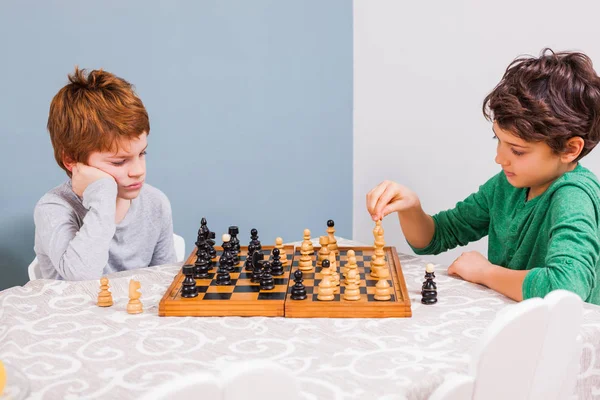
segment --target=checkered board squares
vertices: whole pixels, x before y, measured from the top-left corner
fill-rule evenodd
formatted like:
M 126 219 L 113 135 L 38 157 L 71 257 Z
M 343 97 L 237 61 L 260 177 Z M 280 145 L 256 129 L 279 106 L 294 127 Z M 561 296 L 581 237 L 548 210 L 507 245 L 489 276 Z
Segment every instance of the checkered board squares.
M 240 262 L 230 274 L 232 285 L 216 285 L 216 278 L 217 266 L 209 272 L 209 277 L 205 279 L 196 279 L 196 284 L 198 291 L 198 296 L 194 298 L 181 298 L 182 283 L 185 277 L 179 272 L 159 304 L 159 316 L 284 316 L 284 305 L 294 250 L 294 246 L 284 246 L 288 260 L 288 265 L 284 265 L 284 274 L 280 276 L 274 276 L 274 290 L 260 290 L 259 284 L 251 282 L 251 271 L 244 271 L 244 265 L 247 255 L 247 246 L 242 246 L 240 253 Z M 265 259 L 269 259 L 274 246 L 265 246 L 261 249 Z M 196 248 L 185 262 L 192 265 L 196 260 Z M 222 248 L 216 247 L 218 258 L 222 253 Z
M 328 301 L 318 300 L 318 285 L 322 280 L 321 267 L 315 267 L 319 247 L 315 247 L 315 252 L 312 256 L 313 271 L 303 272 L 303 283 L 307 290 L 307 300 L 291 300 L 291 291 L 294 281 L 290 279 L 285 305 L 285 317 L 332 317 L 336 318 L 353 317 L 370 317 L 374 318 L 387 317 L 408 317 L 412 316 L 410 301 L 397 253 L 394 247 L 388 247 L 384 249 L 386 261 L 386 266 L 390 272 L 388 282 L 392 290 L 391 299 L 387 301 L 379 301 L 374 299 L 375 289 L 377 279 L 370 276 L 370 262 L 375 250 L 370 247 L 339 247 L 340 253 L 337 259 L 338 272 L 342 272 L 348 261 L 347 251 L 351 249 L 355 251 L 356 258 L 360 280 L 359 290 L 361 295 L 360 300 L 350 301 L 342 299 L 345 290 L 344 277 L 340 274 L 340 293 L 334 295 L 334 300 Z M 292 271 L 297 271 L 300 255 L 300 250 L 298 246 L 294 255 Z

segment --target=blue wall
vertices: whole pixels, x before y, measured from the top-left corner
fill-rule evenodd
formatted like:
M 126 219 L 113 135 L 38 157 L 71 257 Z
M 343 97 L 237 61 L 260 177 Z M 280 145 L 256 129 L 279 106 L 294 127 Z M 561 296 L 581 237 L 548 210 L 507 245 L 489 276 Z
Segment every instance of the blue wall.
M 149 111 L 151 123 L 147 181 L 167 193 L 173 208 L 175 231 L 185 237 L 188 253 L 192 248 L 201 217 L 206 216 L 212 229 L 222 234 L 230 224 L 240 225 L 242 244 L 247 244 L 251 227 L 258 228 L 263 243 L 271 243 L 277 235 L 289 241 L 301 239 L 303 228 L 310 228 L 315 236 L 325 234 L 327 218 L 335 219 L 338 235 L 352 236 L 352 2 L 343 0 L 115 1 L 10 1 L 0 3 L 0 172 L 2 180 L 0 208 L 0 289 L 27 282 L 26 266 L 33 258 L 34 227 L 32 213 L 35 203 L 47 191 L 67 178 L 55 163 L 46 127 L 49 104 L 76 64 L 83 68 L 103 68 L 132 82 Z

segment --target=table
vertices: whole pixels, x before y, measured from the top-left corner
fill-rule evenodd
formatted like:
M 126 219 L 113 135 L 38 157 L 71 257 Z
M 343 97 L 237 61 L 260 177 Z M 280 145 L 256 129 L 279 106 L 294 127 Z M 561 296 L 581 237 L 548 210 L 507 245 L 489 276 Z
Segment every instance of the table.
M 32 399 L 104 398 L 108 396 L 121 399 L 136 398 L 167 378 L 202 370 L 218 371 L 239 360 L 269 359 L 296 371 L 305 399 L 425 399 L 441 383 L 448 372 L 466 372 L 469 351 L 500 309 L 514 301 L 486 288 L 447 275 L 445 266 L 437 266 L 438 303 L 431 306 L 422 305 L 420 292 L 426 261 L 418 257 L 399 254 L 412 304 L 413 317 L 397 319 L 304 319 L 253 317 L 200 318 L 188 317 L 157 317 L 158 303 L 182 264 L 166 265 L 119 273 L 109 276 L 114 305 L 108 309 L 95 306 L 99 285 L 98 281 L 73 282 L 38 280 L 0 292 L 0 359 L 14 366 L 29 378 Z M 589 399 L 600 395 L 600 307 L 586 304 L 582 331 L 584 346 L 577 386 L 578 399 Z M 140 280 L 144 313 L 136 315 L 126 314 L 130 278 Z M 340 238 L 337 243 L 342 246 L 365 245 Z

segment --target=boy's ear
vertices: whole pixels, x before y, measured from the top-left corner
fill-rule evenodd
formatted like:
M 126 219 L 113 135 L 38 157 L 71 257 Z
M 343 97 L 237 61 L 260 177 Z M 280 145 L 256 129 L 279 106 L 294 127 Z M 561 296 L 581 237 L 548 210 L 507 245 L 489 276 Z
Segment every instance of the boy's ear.
M 582 137 L 573 137 L 568 140 L 565 145 L 565 149 L 561 157 L 563 160 L 563 162 L 570 163 L 574 161 L 578 157 L 582 151 L 585 143 Z
M 62 158 L 63 162 L 63 164 L 68 171 L 71 172 L 76 163 L 74 160 L 63 152 Z

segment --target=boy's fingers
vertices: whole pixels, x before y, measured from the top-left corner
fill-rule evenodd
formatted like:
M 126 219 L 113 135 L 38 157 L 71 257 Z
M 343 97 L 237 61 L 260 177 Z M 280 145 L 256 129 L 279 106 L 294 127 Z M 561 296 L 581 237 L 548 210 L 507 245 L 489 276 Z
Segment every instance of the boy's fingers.
M 394 188 L 390 184 L 379 198 L 374 209 L 374 214 L 381 219 L 384 216 L 382 212 L 383 210 L 390 202 L 396 195 Z
M 388 184 L 387 182 L 383 182 L 377 186 L 367 194 L 367 208 L 370 214 L 375 215 L 375 207 L 377 203 L 377 201 L 381 195 L 385 190 Z

